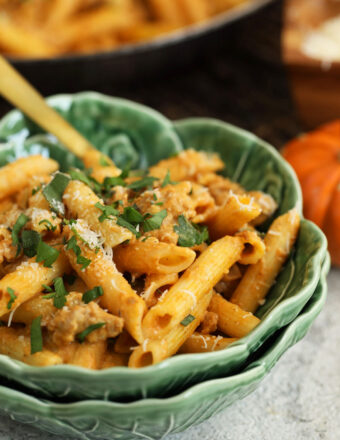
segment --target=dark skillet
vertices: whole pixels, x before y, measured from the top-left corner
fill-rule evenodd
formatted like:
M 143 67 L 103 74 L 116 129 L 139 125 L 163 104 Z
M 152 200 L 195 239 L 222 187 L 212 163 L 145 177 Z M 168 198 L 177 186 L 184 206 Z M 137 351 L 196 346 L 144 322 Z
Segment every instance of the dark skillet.
M 208 49 L 214 45 L 218 44 L 219 38 L 225 38 L 224 29 L 239 20 L 273 1 L 274 0 L 253 0 L 248 4 L 219 15 L 205 23 L 189 27 L 184 30 L 178 31 L 149 42 L 124 46 L 119 49 L 91 54 L 71 55 L 47 59 L 10 59 L 13 63 L 24 75 L 30 81 L 44 91 L 49 89 L 52 84 L 54 90 L 62 89 L 66 90 L 82 90 L 97 84 L 119 82 L 129 82 L 157 75 L 174 68 L 190 64 L 199 53 Z

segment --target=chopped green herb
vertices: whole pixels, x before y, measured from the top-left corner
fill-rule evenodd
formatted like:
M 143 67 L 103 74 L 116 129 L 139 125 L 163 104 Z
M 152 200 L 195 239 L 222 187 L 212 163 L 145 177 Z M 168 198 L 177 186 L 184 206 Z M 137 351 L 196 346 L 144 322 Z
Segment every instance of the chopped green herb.
M 50 293 L 46 295 L 43 296 L 44 299 L 53 299 L 53 304 L 56 308 L 60 309 L 64 307 L 66 303 L 66 297 L 68 293 L 65 288 L 62 277 L 59 277 L 54 280 L 54 285 L 55 291 L 53 291 L 50 287 L 48 288 Z
M 162 188 L 169 184 L 172 185 L 176 184 L 177 182 L 172 181 L 170 177 L 170 171 L 168 170 L 166 175 L 163 181 L 161 186 Z
M 117 225 L 118 225 L 127 229 L 131 232 L 138 238 L 139 238 L 141 234 L 140 233 L 134 226 L 123 218 L 121 217 L 117 217 Z
M 193 315 L 190 314 L 186 316 L 181 322 L 181 323 L 183 326 L 187 326 L 196 319 L 195 318 Z
M 120 214 L 119 211 L 112 206 L 110 205 L 103 205 L 99 202 L 97 202 L 94 206 L 102 211 L 102 213 L 99 217 L 99 221 L 102 222 L 105 220 L 112 219 L 112 218 L 117 216 Z
M 115 186 L 121 186 L 125 187 L 126 185 L 125 181 L 120 176 L 116 177 L 105 177 L 104 181 L 103 182 L 103 186 L 107 189 L 108 189 Z
M 143 228 L 144 232 L 153 231 L 151 230 L 159 229 L 161 226 L 163 221 L 167 215 L 167 210 L 165 209 L 145 219 L 143 224 Z
M 160 179 L 151 176 L 147 176 L 143 178 L 132 183 L 128 185 L 128 189 L 129 188 L 135 191 L 139 191 L 143 189 L 148 187 L 152 187 L 153 183 Z
M 17 246 L 17 250 L 16 257 L 18 256 L 21 250 L 21 246 L 20 239 L 19 235 L 22 229 L 26 224 L 29 220 L 29 219 L 25 214 L 21 213 L 13 227 L 11 235 L 12 235 L 12 238 L 13 246 Z
M 73 285 L 77 278 L 74 274 L 65 274 L 64 277 L 65 282 L 71 286 L 72 285 Z
M 21 236 L 21 241 L 23 249 L 24 254 L 29 257 L 34 257 L 37 253 L 38 246 L 41 240 L 41 238 L 40 234 L 36 231 L 32 230 L 23 230 Z
M 32 189 L 32 195 L 34 195 L 43 187 L 40 185 Z
M 49 286 L 45 284 L 42 284 L 42 286 L 44 289 L 45 290 L 49 292 L 53 292 L 53 289 Z
M 49 203 L 52 210 L 57 213 L 63 215 L 65 214 L 65 208 L 62 202 L 62 197 L 65 190 L 71 178 L 65 174 L 59 172 L 55 174 L 55 175 L 51 182 L 45 186 L 43 190 L 43 194 L 46 199 Z
M 7 304 L 7 309 L 9 310 L 11 309 L 14 302 L 17 297 L 15 294 L 15 292 L 12 288 L 8 287 L 7 288 L 7 293 L 9 294 L 10 298 L 10 299 Z
M 143 222 L 144 220 L 144 218 L 136 208 L 130 206 L 125 208 L 123 213 L 120 217 L 132 224 L 139 224 Z
M 60 251 L 50 246 L 46 243 L 41 240 L 40 239 L 37 249 L 37 254 L 36 261 L 39 262 L 44 262 L 44 267 L 51 267 L 51 266 L 57 259 L 60 253 Z
M 178 235 L 178 245 L 184 247 L 192 247 L 196 245 L 200 245 L 201 244 L 209 239 L 209 235 L 208 230 L 204 225 L 204 227 L 200 227 L 197 225 L 191 223 L 186 219 L 184 215 L 180 215 L 178 218 L 178 225 L 174 225 L 174 230 Z
M 120 178 L 124 179 L 128 177 L 129 177 L 130 172 L 130 168 L 129 166 L 125 168 L 124 168 L 119 176 Z
M 99 164 L 104 167 L 106 167 L 110 166 L 110 164 L 108 160 L 103 156 L 101 156 L 99 160 Z
M 98 323 L 91 325 L 88 327 L 83 331 L 77 334 L 76 337 L 79 342 L 82 343 L 84 342 L 86 337 L 93 331 L 102 327 L 107 324 L 105 322 L 101 322 L 99 323 Z
M 79 246 L 77 245 L 77 241 L 76 236 L 72 236 L 70 240 L 68 242 L 66 248 L 68 250 L 73 250 L 77 258 L 77 264 L 81 265 L 81 270 L 83 270 L 89 266 L 91 262 L 91 260 L 86 258 L 85 257 L 81 255 L 81 250 Z
M 98 298 L 104 294 L 103 288 L 101 286 L 97 286 L 92 289 L 85 292 L 82 297 L 83 302 L 87 304 L 92 301 Z
M 33 320 L 31 326 L 30 338 L 31 340 L 31 354 L 34 354 L 43 350 L 43 341 L 41 327 L 41 322 L 42 316 L 39 316 Z
M 145 236 L 147 237 L 143 237 L 141 241 L 141 242 L 145 242 L 149 237 Z
M 72 180 L 76 180 L 80 181 L 90 187 L 95 193 L 100 194 L 101 192 L 101 184 L 95 179 L 89 175 L 91 171 L 89 168 L 86 172 L 85 172 L 81 170 L 73 168 L 68 171 L 69 175 L 71 176 Z
M 46 229 L 47 231 L 51 231 L 53 232 L 55 231 L 57 227 L 51 223 L 48 219 L 44 219 L 42 220 L 38 223 L 39 225 L 44 224 L 46 225 Z
M 158 202 L 154 204 L 157 206 L 163 206 L 164 204 L 164 202 Z
M 153 193 L 153 200 L 156 201 L 158 200 L 156 193 Z

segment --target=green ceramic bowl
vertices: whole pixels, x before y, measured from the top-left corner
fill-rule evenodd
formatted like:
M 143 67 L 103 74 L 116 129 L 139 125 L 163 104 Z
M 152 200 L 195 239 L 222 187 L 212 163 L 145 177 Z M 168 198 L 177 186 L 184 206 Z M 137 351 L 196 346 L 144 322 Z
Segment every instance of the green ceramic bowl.
M 239 371 L 245 363 L 250 354 L 257 350 L 275 331 L 291 322 L 300 312 L 312 295 L 319 280 L 321 263 L 325 256 L 327 244 L 324 235 L 314 224 L 304 220 L 294 252 L 269 294 L 265 305 L 257 312 L 263 321 L 252 333 L 223 351 L 206 354 L 176 356 L 157 365 L 137 370 L 117 367 L 109 370 L 93 371 L 71 366 L 59 366 L 40 368 L 29 366 L 5 356 L 0 355 L 0 374 L 47 396 L 61 397 L 75 400 L 88 398 L 121 401 L 135 400 L 139 398 L 167 396 L 180 391 L 193 384 Z M 64 95 L 50 98 L 49 102 L 97 147 L 112 157 L 119 166 L 146 167 L 187 147 L 218 152 L 226 163 L 225 174 L 250 189 L 262 190 L 270 193 L 279 204 L 278 215 L 296 206 L 301 210 L 301 194 L 298 182 L 292 169 L 273 148 L 250 133 L 219 121 L 208 119 L 191 119 L 173 123 L 149 108 L 124 100 L 106 97 L 95 93 L 83 93 L 76 95 Z M 0 149 L 0 166 L 18 157 L 39 152 L 59 161 L 63 170 L 72 165 L 82 166 L 78 160 L 61 146 L 53 137 L 45 134 L 18 111 L 12 111 L 0 123 L 0 141 L 6 142 Z
M 257 358 L 242 372 L 233 376 L 201 383 L 174 397 L 166 399 L 148 399 L 126 404 L 91 400 L 69 404 L 59 404 L 36 398 L 0 385 L 0 412 L 10 415 L 12 419 L 21 423 L 29 424 L 62 437 L 75 437 L 86 440 L 107 439 L 127 440 L 140 439 L 156 440 L 165 438 L 167 434 L 182 432 L 192 426 L 202 422 L 255 390 L 261 381 L 287 349 L 302 339 L 321 310 L 326 299 L 327 287 L 325 278 L 331 262 L 327 256 L 319 283 L 312 297 L 299 316 L 289 325 L 278 332 L 263 351 L 262 355 Z

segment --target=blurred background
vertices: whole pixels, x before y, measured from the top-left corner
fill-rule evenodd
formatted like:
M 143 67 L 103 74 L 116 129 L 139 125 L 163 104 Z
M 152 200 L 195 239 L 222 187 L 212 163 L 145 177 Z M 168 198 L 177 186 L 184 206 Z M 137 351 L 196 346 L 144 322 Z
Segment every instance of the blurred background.
M 92 13 L 99 0 L 86 0 L 87 8 L 77 20 L 70 21 L 68 17 L 75 14 L 77 0 L 46 2 L 39 0 L 16 1 L 0 0 L 0 52 L 5 53 L 22 73 L 45 95 L 86 90 L 93 90 L 134 100 L 153 107 L 173 120 L 190 116 L 205 116 L 217 118 L 230 122 L 253 132 L 278 148 L 300 132 L 336 117 L 339 113 L 340 75 L 340 18 L 340 2 L 336 0 L 217 0 L 210 2 L 204 0 L 175 0 L 187 5 L 185 20 L 176 16 L 176 11 L 160 10 L 176 3 L 163 0 L 149 0 L 153 18 L 147 18 L 139 0 L 123 0 L 111 2 L 117 10 L 125 8 L 130 14 L 117 16 L 115 10 L 104 9 L 102 3 L 96 11 L 96 22 Z M 9 110 L 9 106 L 0 99 L 0 116 Z M 44 12 L 46 3 L 55 5 L 56 10 Z M 196 5 L 192 17 L 189 13 L 189 3 Z M 92 11 L 91 21 L 85 21 L 87 11 Z M 164 20 L 163 14 L 170 17 L 168 21 Z M 115 33 L 110 27 L 115 22 Z

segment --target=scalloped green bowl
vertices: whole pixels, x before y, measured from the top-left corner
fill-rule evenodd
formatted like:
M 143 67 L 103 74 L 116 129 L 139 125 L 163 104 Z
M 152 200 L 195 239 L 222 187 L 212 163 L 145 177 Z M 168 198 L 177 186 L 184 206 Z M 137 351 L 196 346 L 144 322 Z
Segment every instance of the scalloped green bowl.
M 119 367 L 107 370 L 93 371 L 68 365 L 40 368 L 32 367 L 0 354 L 0 374 L 46 396 L 65 397 L 72 399 L 97 399 L 126 401 L 155 396 L 159 397 L 176 393 L 193 384 L 239 371 L 252 353 L 256 351 L 275 331 L 293 321 L 311 297 L 319 281 L 321 263 L 325 257 L 327 244 L 324 234 L 313 224 L 303 219 L 298 240 L 293 254 L 269 294 L 265 305 L 259 309 L 258 315 L 263 321 L 251 334 L 224 350 L 207 354 L 179 355 L 157 365 L 137 370 Z M 63 95 L 50 98 L 49 102 L 97 147 L 112 157 L 119 166 L 146 167 L 185 148 L 193 148 L 219 152 L 226 165 L 225 174 L 250 189 L 262 190 L 271 194 L 279 204 L 277 215 L 283 213 L 296 206 L 301 211 L 301 192 L 295 174 L 274 148 L 247 132 L 225 123 L 209 119 L 190 119 L 173 123 L 151 109 L 129 101 L 107 97 L 94 93 L 82 93 L 75 95 Z M 44 134 L 38 127 L 17 111 L 12 111 L 0 123 L 0 140 L 6 143 L 0 147 L 0 166 L 18 157 L 38 153 L 55 158 L 65 170 L 72 165 L 82 166 L 75 157 L 61 146 L 53 136 Z
M 59 404 L 49 401 L 39 399 L 0 385 L 0 413 L 8 414 L 15 421 L 31 425 L 63 437 L 74 437 L 85 440 L 127 440 L 140 439 L 157 440 L 165 438 L 169 434 L 179 433 L 209 418 L 254 391 L 284 353 L 292 346 L 304 337 L 312 323 L 320 312 L 326 300 L 327 287 L 325 278 L 330 266 L 330 260 L 328 254 L 322 270 L 322 275 L 315 292 L 299 316 L 289 325 L 278 332 L 264 348 L 261 354 L 244 370 L 234 376 L 207 381 L 193 387 L 174 397 L 165 399 L 148 399 L 126 404 L 92 400 L 69 404 Z

